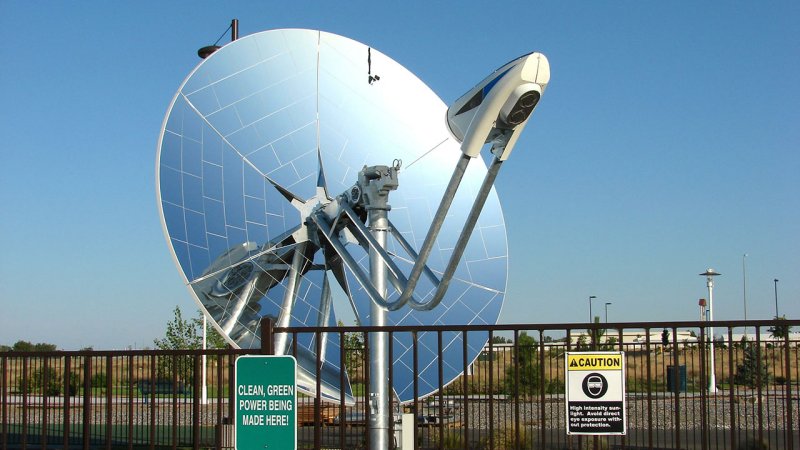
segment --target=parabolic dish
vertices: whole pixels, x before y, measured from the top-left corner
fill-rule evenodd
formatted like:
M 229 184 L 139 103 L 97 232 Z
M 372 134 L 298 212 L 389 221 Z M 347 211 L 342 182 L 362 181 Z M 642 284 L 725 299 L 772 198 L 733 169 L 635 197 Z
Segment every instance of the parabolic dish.
M 283 29 L 249 35 L 228 44 L 198 65 L 180 87 L 168 110 L 159 140 L 157 160 L 157 192 L 162 224 L 174 258 L 194 298 L 230 343 L 239 348 L 260 347 L 260 319 L 265 316 L 279 317 L 290 298 L 289 326 L 336 326 L 336 308 L 351 308 L 362 325 L 370 324 L 370 299 L 334 253 L 314 245 L 306 237 L 308 212 L 318 204 L 350 189 L 364 165 L 391 165 L 394 160 L 403 160 L 399 188 L 391 193 L 389 220 L 418 251 L 461 150 L 445 124 L 446 105 L 421 81 L 392 59 L 365 45 L 341 36 L 315 30 Z M 405 308 L 388 313 L 389 325 L 443 325 L 496 324 L 503 301 L 507 274 L 507 246 L 504 220 L 497 195 L 492 191 L 445 299 L 430 312 Z M 470 164 L 428 264 L 438 276 L 443 271 L 486 170 L 485 163 L 476 161 Z M 393 387 L 401 401 L 413 400 L 413 359 L 411 334 L 397 332 L 393 346 Z M 424 396 L 438 390 L 437 332 L 418 333 L 419 395 Z M 351 397 L 350 386 L 339 386 L 339 341 L 337 333 L 329 333 L 321 344 L 323 398 L 338 401 L 341 388 Z M 313 395 L 317 343 L 310 334 L 298 339 L 298 388 Z M 443 333 L 443 378 L 446 385 L 464 370 L 461 333 Z M 487 332 L 468 333 L 468 363 L 478 356 L 488 337 Z M 386 247 L 400 267 L 408 274 L 413 264 L 391 236 Z M 368 253 L 356 243 L 348 242 L 347 248 L 365 271 L 369 271 Z M 431 297 L 436 288 L 423 278 L 414 295 L 421 300 Z M 303 261 L 294 285 L 289 267 Z M 400 295 L 389 286 L 389 299 Z M 380 77 L 369 81 L 368 74 Z

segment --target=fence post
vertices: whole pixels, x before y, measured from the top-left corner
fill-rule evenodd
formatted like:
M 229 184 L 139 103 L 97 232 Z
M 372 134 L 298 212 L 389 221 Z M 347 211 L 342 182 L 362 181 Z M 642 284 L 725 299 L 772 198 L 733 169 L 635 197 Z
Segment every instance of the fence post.
M 28 373 L 28 357 L 24 356 L 22 358 L 22 406 L 22 436 L 21 441 L 23 449 L 27 448 L 29 411 L 28 409 L 29 391 L 28 381 L 29 376 Z
M 91 406 L 92 402 L 91 393 L 91 367 L 92 359 L 88 354 L 84 356 L 83 391 L 83 433 L 82 440 L 84 450 L 88 450 L 90 448 L 91 430 Z
M 201 407 L 200 402 L 201 398 L 202 384 L 201 376 L 202 370 L 202 354 L 195 353 L 193 360 L 193 375 L 192 398 L 192 446 L 194 450 L 200 449 Z M 202 351 L 204 355 L 205 350 Z
M 731 448 L 737 448 L 737 437 L 738 427 L 737 423 L 738 419 L 736 400 L 733 376 L 734 376 L 734 366 L 735 354 L 734 356 L 733 328 L 728 325 L 728 372 L 729 394 L 729 407 L 728 416 L 730 419 L 730 438 Z
M 786 444 L 786 448 L 794 448 L 793 436 L 794 434 L 793 424 L 792 397 L 792 387 L 791 366 L 790 345 L 788 329 L 784 336 L 784 347 L 785 369 L 785 379 L 784 383 L 786 403 L 786 435 L 787 439 Z
M 112 446 L 113 432 L 113 387 L 113 362 L 112 355 L 106 355 L 106 366 L 105 370 L 106 382 L 105 386 L 106 392 L 106 437 L 105 447 L 110 450 Z
M 63 436 L 64 448 L 67 449 L 70 438 L 70 430 L 71 418 L 70 416 L 71 400 L 77 393 L 77 383 L 74 387 L 71 382 L 71 357 L 67 355 L 64 362 L 64 378 L 65 392 L 66 394 L 63 401 Z
M 7 408 L 7 389 L 8 377 L 7 373 L 8 359 L 5 355 L 0 358 L 2 362 L 2 366 L 0 369 L 0 403 L 2 403 L 0 415 L 0 423 L 2 427 L 0 431 L 0 447 L 4 450 L 8 449 L 8 431 Z
M 261 321 L 261 354 L 266 355 L 274 355 L 274 322 L 272 318 L 268 317 L 264 317 Z
M 711 389 L 707 387 L 710 383 L 708 374 L 710 370 L 714 370 L 714 367 L 709 363 L 706 352 L 707 340 L 704 327 L 700 327 L 700 344 L 699 348 L 700 364 L 700 378 L 703 384 L 700 390 L 700 409 L 701 413 L 700 417 L 701 435 L 701 450 L 708 450 L 706 422 L 707 406 L 706 407 L 707 397 L 711 393 L 706 391 Z M 708 351 L 713 351 L 713 347 L 709 346 Z M 710 338 L 713 342 L 713 333 Z M 708 370 L 706 368 L 708 364 Z
M 675 433 L 675 440 L 677 448 L 680 448 L 681 444 L 680 424 L 681 420 L 680 395 L 682 382 L 681 377 L 680 362 L 678 348 L 677 334 L 678 330 L 676 326 L 671 329 L 672 337 L 672 351 L 673 379 L 675 386 L 669 386 L 670 390 L 673 390 L 674 409 Z

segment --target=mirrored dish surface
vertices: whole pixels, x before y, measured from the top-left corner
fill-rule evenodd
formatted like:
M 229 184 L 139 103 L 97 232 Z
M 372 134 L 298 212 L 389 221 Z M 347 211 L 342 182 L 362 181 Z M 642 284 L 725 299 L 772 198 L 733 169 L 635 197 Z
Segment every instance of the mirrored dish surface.
M 197 67 L 178 90 L 165 119 L 158 148 L 157 187 L 164 229 L 176 262 L 196 300 L 233 345 L 243 348 L 260 347 L 260 319 L 268 315 L 288 326 L 336 326 L 338 309 L 354 307 L 356 318 L 365 325 L 370 323 L 370 299 L 332 251 L 325 251 L 309 240 L 305 221 L 311 208 L 352 188 L 363 165 L 388 165 L 402 159 L 399 188 L 390 194 L 390 221 L 418 251 L 461 151 L 445 125 L 446 106 L 423 82 L 387 56 L 358 42 L 333 34 L 310 30 L 271 30 L 247 36 L 220 49 Z M 505 226 L 497 195 L 492 191 L 444 301 L 432 311 L 414 311 L 406 307 L 387 315 L 391 325 L 456 325 L 496 323 L 504 297 L 507 269 L 507 248 Z M 298 388 L 308 393 L 315 393 L 314 361 L 318 351 L 323 360 L 322 396 L 335 401 L 342 387 L 350 399 L 350 387 L 339 383 L 340 355 L 338 333 L 298 337 Z M 432 394 L 439 387 L 439 367 L 436 356 L 440 344 L 443 352 L 442 377 L 446 385 L 464 370 L 461 333 L 443 333 L 441 344 L 436 333 L 418 333 L 419 396 Z M 468 168 L 428 264 L 438 276 L 442 273 L 487 167 L 476 160 Z M 410 334 L 397 333 L 393 346 L 393 386 L 401 401 L 413 400 L 413 344 Z M 487 333 L 469 332 L 467 364 L 478 356 L 487 339 Z M 413 264 L 391 236 L 386 247 L 407 275 Z M 365 272 L 369 272 L 368 252 L 351 242 L 346 247 Z M 431 297 L 436 287 L 421 280 L 415 295 L 420 301 Z M 293 342 L 279 339 L 277 353 L 290 352 Z M 400 295 L 390 287 L 390 300 Z

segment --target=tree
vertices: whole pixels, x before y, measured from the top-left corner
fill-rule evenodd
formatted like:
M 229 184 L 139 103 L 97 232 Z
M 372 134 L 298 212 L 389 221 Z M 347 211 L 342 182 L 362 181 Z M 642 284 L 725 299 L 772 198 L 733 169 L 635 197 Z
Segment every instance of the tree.
M 596 328 L 594 329 L 587 329 L 586 331 L 587 335 L 591 338 L 594 345 L 591 347 L 594 349 L 606 349 L 602 344 L 604 341 L 603 337 L 606 335 L 607 330 L 603 328 Z M 600 317 L 595 315 L 594 320 L 594 324 L 599 325 L 600 323 Z
M 617 347 L 618 339 L 616 336 L 612 336 L 606 338 L 605 344 L 601 346 L 602 351 L 603 350 L 615 350 Z
M 196 349 L 200 347 L 200 338 L 197 333 L 197 327 L 192 321 L 183 319 L 180 309 L 177 305 L 173 312 L 174 316 L 172 321 L 168 322 L 164 339 L 155 339 L 154 343 L 157 349 L 164 350 Z
M 352 381 L 360 380 L 359 370 L 363 366 L 364 360 L 364 338 L 363 333 L 357 332 L 348 332 L 344 334 L 344 345 L 345 362 L 344 360 L 345 367 Z M 344 326 L 343 322 L 339 321 L 338 326 Z
M 760 380 L 761 385 L 768 383 L 769 378 L 768 365 L 764 358 L 759 359 L 759 347 L 754 343 L 745 341 L 743 344 L 743 358 L 742 363 L 738 365 L 734 377 L 734 383 L 738 385 L 745 385 L 753 388 L 757 386 Z
M 12 351 L 19 352 L 49 352 L 56 351 L 57 348 L 55 344 L 41 343 L 33 344 L 30 342 L 22 340 L 18 340 L 11 348 Z
M 506 337 L 500 336 L 493 336 L 491 341 L 492 341 L 493 344 L 500 344 L 509 343 L 512 341 L 509 339 L 504 338 Z
M 154 344 L 158 350 L 196 350 L 202 348 L 202 316 L 187 320 L 183 318 L 180 309 L 177 305 L 173 311 L 174 317 L 167 325 L 164 339 L 155 339 Z M 194 369 L 194 357 L 187 355 L 165 355 L 159 357 L 157 366 L 158 378 L 171 379 L 175 370 L 180 380 L 189 382 L 193 381 Z M 224 348 L 225 341 L 212 326 L 207 336 L 207 348 Z
M 776 316 L 773 320 L 780 321 L 784 321 L 783 323 L 779 323 L 768 329 L 773 339 L 785 339 L 789 334 L 791 330 L 791 326 L 787 325 L 785 322 L 786 319 L 784 314 L 784 316 Z
M 519 380 L 516 384 L 518 394 L 526 394 L 531 395 L 539 392 L 541 379 L 539 366 L 537 356 L 538 347 L 536 339 L 524 331 L 518 336 L 517 347 L 518 353 L 517 353 Z M 507 392 L 511 393 L 515 393 L 515 365 L 511 364 L 506 368 L 505 385 Z
M 207 327 L 206 340 L 206 347 L 209 349 L 221 349 L 226 348 L 228 344 L 224 337 L 217 332 L 216 328 L 210 325 Z M 202 337 L 203 315 L 202 311 L 198 311 L 198 317 L 192 319 L 193 324 L 197 328 L 200 341 L 202 345 Z
M 589 345 L 587 344 L 587 340 L 586 335 L 581 334 L 578 338 L 576 344 L 576 351 L 588 350 L 589 349 Z
M 16 352 L 28 352 L 33 351 L 33 344 L 30 342 L 22 340 L 18 340 L 20 341 L 15 342 L 12 347 L 12 350 Z
M 52 352 L 57 350 L 57 346 L 55 344 L 41 343 L 37 343 L 34 347 L 34 351 L 41 352 Z

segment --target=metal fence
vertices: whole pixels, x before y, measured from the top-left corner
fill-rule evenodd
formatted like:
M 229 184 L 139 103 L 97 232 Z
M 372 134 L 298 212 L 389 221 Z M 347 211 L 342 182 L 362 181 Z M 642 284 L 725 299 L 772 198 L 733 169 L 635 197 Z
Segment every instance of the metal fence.
M 711 349 L 705 322 L 577 324 L 541 324 L 449 327 L 405 327 L 273 328 L 266 322 L 262 328 L 262 342 L 270 343 L 271 333 L 290 333 L 295 343 L 303 333 L 337 333 L 354 346 L 342 348 L 356 400 L 355 405 L 323 402 L 319 396 L 298 396 L 298 448 L 369 448 L 366 429 L 370 417 L 368 360 L 369 333 L 385 331 L 393 338 L 402 334 L 433 333 L 476 333 L 490 340 L 476 360 L 447 361 L 462 368 L 463 374 L 449 384 L 439 376 L 439 389 L 433 394 L 402 405 L 393 402 L 391 423 L 399 423 L 400 412 L 413 413 L 416 436 L 414 449 L 617 449 L 794 449 L 800 445 L 799 360 L 797 335 L 780 331 L 800 325 L 799 320 L 714 322 L 714 390 L 709 389 Z M 233 445 L 234 358 L 259 350 L 158 351 L 0 352 L 0 448 L 227 448 Z M 566 434 L 565 375 L 565 351 L 608 350 L 625 351 L 627 431 L 623 436 L 570 436 Z

